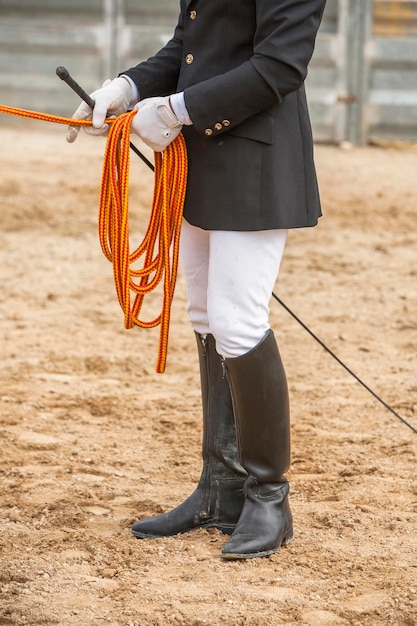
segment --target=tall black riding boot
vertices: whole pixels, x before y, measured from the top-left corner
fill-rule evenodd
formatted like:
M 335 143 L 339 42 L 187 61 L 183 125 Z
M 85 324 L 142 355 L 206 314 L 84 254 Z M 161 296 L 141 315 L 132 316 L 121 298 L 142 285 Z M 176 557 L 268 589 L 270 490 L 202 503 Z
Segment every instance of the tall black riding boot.
M 289 543 L 293 539 L 292 517 L 288 500 L 289 486 L 284 474 L 290 465 L 290 428 L 288 390 L 285 372 L 273 333 L 271 329 L 255 348 L 243 356 L 224 360 L 232 395 L 236 423 L 240 460 L 248 475 L 244 490 L 245 500 L 240 518 L 230 539 L 223 548 L 222 557 L 226 559 L 243 559 L 273 554 L 283 544 Z
M 244 502 L 243 488 L 247 474 L 238 461 L 236 435 L 230 389 L 223 370 L 223 363 L 215 348 L 215 342 L 212 335 L 202 336 L 196 333 L 200 367 L 203 413 L 203 440 L 202 445 L 203 467 L 197 488 L 184 502 L 169 512 L 136 522 L 131 529 L 136 538 L 155 538 L 182 533 L 198 528 L 215 527 L 228 534 L 232 533 L 240 514 Z

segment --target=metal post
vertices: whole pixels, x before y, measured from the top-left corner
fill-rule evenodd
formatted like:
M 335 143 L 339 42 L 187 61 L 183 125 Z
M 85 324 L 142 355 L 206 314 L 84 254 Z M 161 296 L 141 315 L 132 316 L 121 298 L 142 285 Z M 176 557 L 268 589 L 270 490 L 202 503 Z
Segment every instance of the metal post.
M 349 11 L 349 6 L 350 0 L 338 0 L 337 10 L 337 36 L 335 41 L 336 49 L 335 60 L 337 71 L 337 83 L 336 88 L 337 100 L 335 103 L 335 139 L 338 144 L 347 140 L 347 110 L 351 100 L 351 95 L 349 94 L 348 79 L 348 72 L 349 70 L 347 62 Z
M 347 140 L 357 145 L 365 145 L 368 139 L 367 106 L 369 86 L 370 67 L 366 52 L 372 32 L 373 0 L 349 0 L 347 40 L 347 91 L 352 96 L 352 100 L 347 109 Z
M 124 4 L 123 0 L 104 0 L 103 8 L 104 14 L 104 25 L 105 39 L 103 49 L 103 60 L 104 78 L 114 78 L 120 70 L 121 58 L 121 45 L 122 33 L 124 25 Z

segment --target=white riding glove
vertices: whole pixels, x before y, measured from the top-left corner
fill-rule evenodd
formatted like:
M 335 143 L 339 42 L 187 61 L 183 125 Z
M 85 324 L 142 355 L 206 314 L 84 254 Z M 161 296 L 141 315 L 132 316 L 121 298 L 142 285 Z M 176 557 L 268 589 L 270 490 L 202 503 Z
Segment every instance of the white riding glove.
M 108 79 L 103 83 L 102 87 L 91 94 L 91 98 L 96 102 L 93 110 L 84 102 L 82 102 L 71 118 L 78 119 L 92 119 L 93 126 L 83 127 L 87 134 L 96 135 L 106 135 L 108 132 L 108 124 L 105 124 L 105 119 L 108 115 L 117 116 L 127 111 L 132 100 L 133 94 L 132 87 L 127 79 L 119 77 L 112 80 Z M 73 126 L 69 126 L 66 138 L 69 143 L 74 142 L 78 135 L 80 127 Z
M 170 96 L 164 97 L 156 97 L 144 99 L 135 106 L 138 112 L 133 119 L 131 127 L 131 131 L 138 135 L 154 152 L 162 152 L 180 133 L 183 125 L 178 119 L 170 105 Z

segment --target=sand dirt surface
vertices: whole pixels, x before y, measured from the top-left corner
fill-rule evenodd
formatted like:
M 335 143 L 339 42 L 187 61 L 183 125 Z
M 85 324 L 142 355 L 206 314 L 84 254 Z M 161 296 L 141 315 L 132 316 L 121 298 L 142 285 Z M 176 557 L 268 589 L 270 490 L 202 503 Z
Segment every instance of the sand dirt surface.
M 204 530 L 161 540 L 135 540 L 128 530 L 135 519 L 168 510 L 191 493 L 200 473 L 201 410 L 195 340 L 186 315 L 183 276 L 179 275 L 173 307 L 166 373 L 155 374 L 159 330 L 125 330 L 113 283 L 112 268 L 101 252 L 97 234 L 97 211 L 104 141 L 81 134 L 75 145 L 65 143 L 65 128 L 40 122 L 13 123 L 3 116 L 0 129 L 0 318 L 1 340 L 0 412 L 0 625 L 116 626 L 332 626 L 417 625 L 417 529 L 416 434 L 351 377 L 275 300 L 271 301 L 271 320 L 287 368 L 292 404 L 291 504 L 295 521 L 295 542 L 269 558 L 224 563 L 219 556 L 225 539 L 221 532 Z M 417 429 L 417 146 L 390 144 L 351 149 L 319 145 L 315 151 L 325 215 L 318 228 L 291 232 L 276 293 L 343 361 L 412 426 Z M 153 174 L 137 159 L 131 161 L 131 240 L 140 242 L 147 224 L 153 184 Z M 159 295 L 149 296 L 149 312 L 159 309 Z

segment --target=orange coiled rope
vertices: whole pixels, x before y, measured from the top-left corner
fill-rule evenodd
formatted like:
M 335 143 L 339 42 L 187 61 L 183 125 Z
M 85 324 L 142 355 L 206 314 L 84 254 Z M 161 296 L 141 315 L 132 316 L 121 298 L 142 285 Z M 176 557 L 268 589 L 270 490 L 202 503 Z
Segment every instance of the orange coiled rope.
M 99 237 L 103 253 L 112 264 L 117 297 L 124 314 L 124 328 L 140 327 L 145 328 L 161 326 L 156 370 L 159 374 L 165 371 L 167 357 L 171 304 L 173 299 L 178 269 L 179 243 L 187 176 L 187 158 L 185 142 L 181 134 L 161 153 L 155 153 L 155 175 L 152 207 L 148 228 L 141 244 L 131 252 L 129 242 L 129 212 L 130 128 L 134 115 L 138 112 L 134 110 L 109 120 L 110 128 L 104 156 L 101 185 L 99 216 Z M 91 120 L 77 120 L 0 105 L 0 112 L 50 122 L 83 126 L 91 125 Z M 139 318 L 145 295 L 163 282 L 163 299 L 161 312 L 154 320 L 144 321 Z M 142 267 L 137 269 L 133 267 L 144 256 Z
M 99 220 L 100 243 L 104 254 L 113 264 L 114 279 L 119 302 L 125 316 L 124 323 L 126 328 L 131 328 L 135 325 L 145 328 L 151 328 L 161 324 L 159 349 L 156 371 L 162 373 L 166 364 L 171 304 L 174 293 L 178 267 L 179 242 L 187 174 L 187 161 L 185 144 L 182 134 L 161 153 L 155 153 L 155 180 L 152 210 L 147 231 L 141 244 L 133 251 L 129 252 L 129 235 L 128 186 L 130 155 L 130 126 L 136 110 L 118 117 L 110 128 L 103 167 Z M 151 321 L 142 321 L 139 317 L 145 295 L 156 288 L 163 281 L 163 301 L 161 313 Z M 131 268 L 143 255 L 145 260 L 141 269 Z M 131 303 L 131 292 L 135 294 Z

